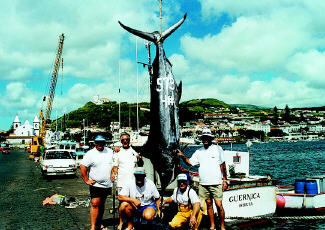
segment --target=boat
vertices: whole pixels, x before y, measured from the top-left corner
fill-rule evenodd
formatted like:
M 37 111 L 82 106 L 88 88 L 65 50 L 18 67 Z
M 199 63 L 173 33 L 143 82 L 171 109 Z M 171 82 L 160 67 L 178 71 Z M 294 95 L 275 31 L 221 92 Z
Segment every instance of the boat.
M 63 140 L 61 141 L 60 141 L 53 143 L 45 149 L 48 149 L 46 150 L 52 149 L 65 150 L 71 153 L 72 155 L 75 151 L 76 153 L 77 143 L 78 142 L 70 141 Z
M 302 180 L 296 180 L 294 186 L 277 186 L 277 212 L 282 214 L 293 213 L 316 214 L 325 214 L 325 175 L 319 175 L 317 176 L 312 176 Z
M 249 175 L 249 152 L 224 150 L 225 161 L 227 170 L 227 178 L 228 188 L 223 194 L 223 205 L 225 212 L 225 218 L 226 222 L 240 222 L 244 219 L 249 219 L 250 217 L 254 217 L 270 216 L 276 213 L 276 187 L 273 180 L 270 176 Z M 154 170 L 149 159 L 144 159 L 144 165 L 146 169 L 147 177 L 155 182 L 158 189 L 161 188 L 158 174 L 154 172 Z M 193 188 L 198 190 L 199 180 L 199 176 L 197 172 L 188 170 L 181 168 L 183 172 L 188 173 L 191 179 Z M 177 186 L 176 180 L 167 187 L 166 192 L 167 194 L 173 191 L 173 189 Z M 205 201 L 201 200 L 201 206 L 203 207 L 203 211 L 206 212 Z M 214 207 L 215 214 L 217 212 L 216 206 Z
M 76 149 L 76 151 L 72 153 L 72 157 L 75 159 L 77 167 L 80 167 L 80 163 L 86 153 L 89 149 L 89 146 L 81 146 L 81 147 Z

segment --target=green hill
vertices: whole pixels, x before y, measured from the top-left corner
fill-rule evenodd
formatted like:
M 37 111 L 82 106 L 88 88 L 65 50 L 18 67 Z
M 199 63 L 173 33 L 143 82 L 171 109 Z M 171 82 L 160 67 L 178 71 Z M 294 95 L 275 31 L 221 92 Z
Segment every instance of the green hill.
M 84 118 L 87 126 L 95 126 L 108 129 L 109 130 L 110 122 L 119 120 L 119 106 L 117 102 L 113 101 L 101 105 L 97 105 L 91 102 L 87 103 L 82 107 L 69 113 L 58 119 L 58 124 L 62 124 L 63 128 L 72 128 L 83 127 L 83 122 Z M 196 99 L 185 101 L 180 104 L 180 122 L 184 122 L 203 118 L 203 113 L 213 113 L 223 108 L 229 111 L 233 110 L 235 108 L 217 99 L 210 98 L 205 99 Z M 136 129 L 136 103 L 131 103 L 123 102 L 120 104 L 121 114 L 120 112 L 121 120 L 121 126 L 130 126 Z M 139 109 L 139 123 L 140 127 L 149 123 L 150 119 L 150 112 Z M 150 108 L 150 104 L 145 102 L 139 104 L 139 108 Z M 54 128 L 55 122 L 52 122 L 52 128 Z
M 58 124 L 64 124 L 62 129 L 69 128 L 74 128 L 78 127 L 83 128 L 83 118 L 87 126 L 95 126 L 103 128 L 109 129 L 111 122 L 115 121 L 119 121 L 119 106 L 117 102 L 113 101 L 101 105 L 97 105 L 91 102 L 87 103 L 82 107 L 69 113 L 58 119 Z M 136 104 L 132 103 L 122 102 L 120 105 L 121 114 L 120 112 L 121 126 L 129 126 L 136 127 Z M 145 111 L 139 110 L 139 125 L 142 126 L 149 123 L 149 113 Z M 139 103 L 139 107 L 146 108 L 150 107 L 149 103 Z M 56 122 L 52 122 L 52 126 L 53 128 Z

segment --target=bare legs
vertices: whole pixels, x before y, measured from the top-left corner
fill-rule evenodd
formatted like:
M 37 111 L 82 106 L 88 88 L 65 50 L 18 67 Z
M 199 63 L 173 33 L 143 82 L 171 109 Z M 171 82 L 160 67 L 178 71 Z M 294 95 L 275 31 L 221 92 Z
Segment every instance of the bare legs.
M 103 198 L 97 197 L 99 198 L 93 198 L 91 199 L 90 216 L 91 230 L 95 230 L 96 224 L 96 222 L 98 226 L 102 220 L 106 199 L 107 198 Z
M 220 226 L 221 230 L 225 230 L 225 223 L 224 221 L 225 217 L 225 213 L 222 205 L 222 201 L 220 200 L 215 200 L 215 202 L 217 209 L 218 214 L 220 221 Z M 207 210 L 210 222 L 210 229 L 215 229 L 214 215 L 212 202 L 211 199 L 207 199 L 206 202 L 207 206 Z

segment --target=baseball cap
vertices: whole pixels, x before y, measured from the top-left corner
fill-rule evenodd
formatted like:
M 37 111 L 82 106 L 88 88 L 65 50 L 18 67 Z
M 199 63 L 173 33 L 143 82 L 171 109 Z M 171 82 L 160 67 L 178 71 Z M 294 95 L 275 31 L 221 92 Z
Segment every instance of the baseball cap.
M 145 171 L 144 167 L 136 167 L 134 171 L 134 174 L 137 175 L 145 175 Z
M 201 136 L 204 137 L 202 136 L 206 136 L 214 138 L 214 136 L 211 131 L 210 129 L 203 129 L 202 132 Z
M 96 142 L 101 142 L 106 141 L 104 137 L 101 135 L 97 135 L 95 139 L 93 140 Z
M 186 174 L 179 174 L 177 177 L 177 181 L 187 181 L 188 179 Z

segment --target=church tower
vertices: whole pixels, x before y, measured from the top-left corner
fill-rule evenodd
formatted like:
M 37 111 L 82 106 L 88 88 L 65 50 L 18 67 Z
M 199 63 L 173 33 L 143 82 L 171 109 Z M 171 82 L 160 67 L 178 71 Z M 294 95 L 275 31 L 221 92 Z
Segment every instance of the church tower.
M 21 126 L 21 123 L 17 114 L 13 122 L 13 129 L 15 132 L 17 128 Z
M 34 133 L 35 136 L 39 136 L 39 131 L 40 123 L 38 118 L 36 114 L 35 117 L 33 121 L 33 125 Z

